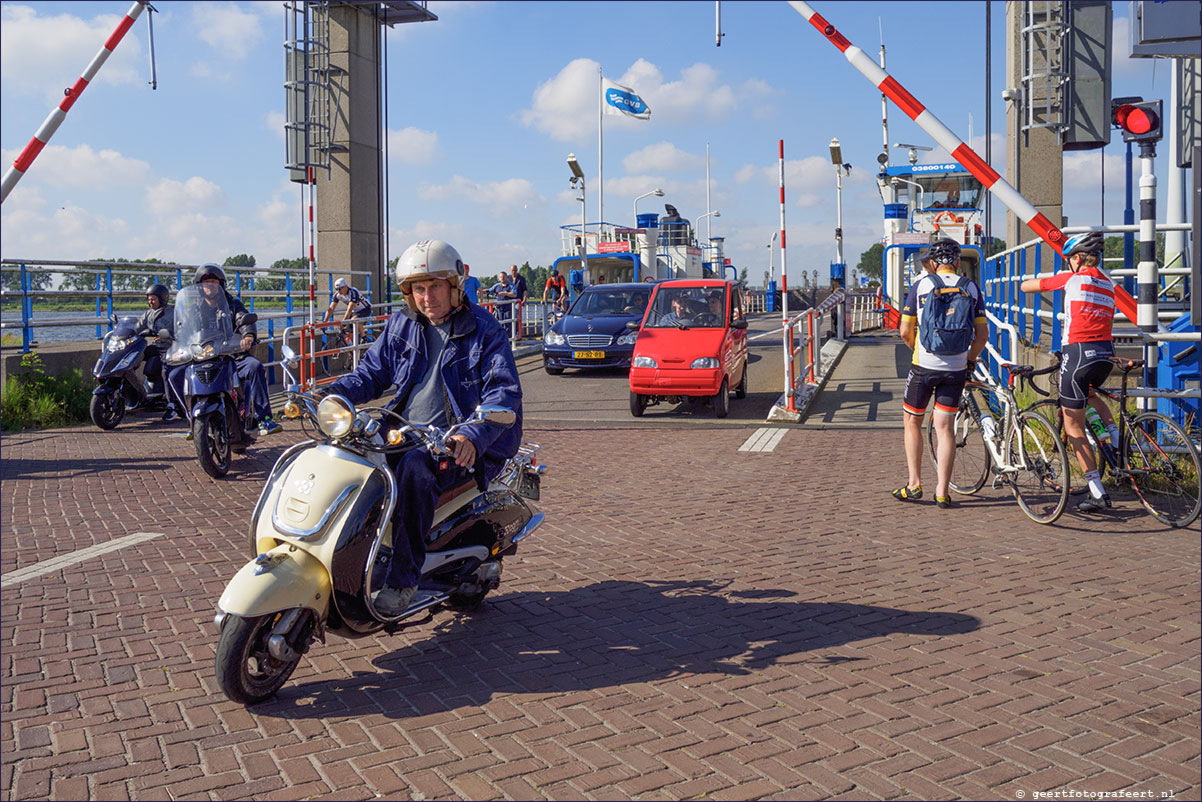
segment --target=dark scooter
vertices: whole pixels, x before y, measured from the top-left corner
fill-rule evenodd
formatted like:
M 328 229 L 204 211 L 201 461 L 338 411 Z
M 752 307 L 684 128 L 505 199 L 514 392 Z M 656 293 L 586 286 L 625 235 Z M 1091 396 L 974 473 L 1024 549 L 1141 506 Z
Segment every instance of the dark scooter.
M 198 458 L 204 471 L 213 478 L 224 478 L 230 470 L 233 453 L 242 453 L 255 442 L 254 411 L 250 409 L 236 371 L 236 358 L 243 352 L 240 335 L 233 330 L 233 319 L 223 294 L 208 296 L 195 284 L 182 289 L 177 295 L 175 309 L 175 340 L 165 360 L 172 366 L 187 366 L 182 385 L 184 412 L 188 420 Z M 252 313 L 244 318 L 244 323 L 253 323 L 257 318 Z
M 167 401 L 162 376 L 156 381 L 146 381 L 137 373 L 148 346 L 146 337 L 135 334 L 138 318 L 126 317 L 119 320 L 114 319 L 114 327 L 103 340 L 101 354 L 94 366 L 93 373 L 96 383 L 89 406 L 90 418 L 101 430 L 111 430 L 117 427 L 123 419 L 127 410 L 141 409 L 160 412 L 166 409 Z

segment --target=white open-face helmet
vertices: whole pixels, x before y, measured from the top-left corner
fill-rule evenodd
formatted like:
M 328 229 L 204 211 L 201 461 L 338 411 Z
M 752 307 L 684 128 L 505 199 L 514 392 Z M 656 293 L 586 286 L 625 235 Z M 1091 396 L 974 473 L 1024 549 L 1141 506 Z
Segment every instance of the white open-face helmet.
M 344 278 L 340 277 L 335 280 L 333 285 L 334 289 L 341 289 L 345 288 L 349 286 L 347 280 Z
M 462 303 L 463 295 L 461 288 L 464 274 L 464 264 L 458 252 L 449 244 L 440 240 L 425 240 L 416 243 L 405 250 L 398 260 L 395 270 L 395 278 L 401 291 L 412 309 L 411 281 L 427 279 L 440 279 L 448 281 L 452 288 L 452 306 L 457 307 Z

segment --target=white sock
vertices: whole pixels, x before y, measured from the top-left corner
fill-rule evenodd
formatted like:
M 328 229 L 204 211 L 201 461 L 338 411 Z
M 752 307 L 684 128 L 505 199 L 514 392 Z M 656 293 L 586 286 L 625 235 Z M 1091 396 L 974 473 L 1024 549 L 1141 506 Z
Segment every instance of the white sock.
M 1091 496 L 1096 499 L 1101 499 L 1105 494 L 1102 484 L 1099 470 L 1094 470 L 1085 474 L 1085 479 L 1087 480 Z
M 1107 431 L 1110 437 L 1112 447 L 1117 450 L 1120 444 L 1120 437 L 1119 430 L 1116 424 L 1113 423 L 1107 426 Z

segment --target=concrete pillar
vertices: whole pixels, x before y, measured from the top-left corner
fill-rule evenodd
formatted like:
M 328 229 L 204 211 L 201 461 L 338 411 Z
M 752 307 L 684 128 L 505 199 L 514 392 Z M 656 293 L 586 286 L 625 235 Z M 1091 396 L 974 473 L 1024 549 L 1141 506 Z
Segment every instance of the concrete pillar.
M 1063 158 L 1060 134 L 1055 128 L 1033 128 L 1024 132 L 1028 104 L 1035 100 L 1034 108 L 1040 109 L 1032 122 L 1042 122 L 1042 97 L 1030 98 L 1025 95 L 1007 104 L 1007 141 L 1006 180 L 1054 224 L 1062 228 L 1066 222 L 1063 216 Z M 1006 2 L 1007 36 L 1007 86 L 1015 90 L 1023 86 L 1024 65 L 1022 41 L 1027 2 Z M 1006 247 L 1013 247 L 1023 242 L 1037 240 L 1038 236 L 1009 210 L 1006 216 Z M 1042 271 L 1051 271 L 1055 251 L 1046 245 L 1039 245 Z M 1047 70 L 1041 48 L 1033 48 L 1031 72 Z M 1036 261 L 1035 247 L 1027 252 L 1027 273 L 1033 274 Z M 1036 2 L 1038 8 L 1056 8 L 1058 3 Z M 1040 301 L 1037 295 L 1031 304 L 1038 310 Z
M 316 172 L 317 258 L 319 270 L 371 272 L 372 302 L 383 303 L 386 297 L 382 221 L 382 173 L 380 131 L 382 116 L 379 85 L 380 73 L 381 27 L 372 13 L 352 4 L 329 4 L 332 129 L 331 169 L 328 178 L 322 169 Z M 319 275 L 317 287 L 320 307 L 322 294 L 328 292 L 329 278 Z M 351 283 L 363 290 L 365 280 L 357 275 Z

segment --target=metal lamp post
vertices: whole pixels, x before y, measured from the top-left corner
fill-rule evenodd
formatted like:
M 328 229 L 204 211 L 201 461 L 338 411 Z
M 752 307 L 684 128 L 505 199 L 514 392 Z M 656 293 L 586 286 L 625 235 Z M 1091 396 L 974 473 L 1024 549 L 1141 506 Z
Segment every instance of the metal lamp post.
M 637 226 L 638 215 L 637 212 L 637 204 L 639 200 L 651 196 L 663 197 L 664 193 L 663 190 L 658 188 L 638 196 L 634 200 L 634 218 Z
M 836 278 L 840 285 L 846 287 L 846 266 L 843 253 L 842 210 L 842 178 L 845 172 L 850 173 L 850 165 L 843 162 L 840 143 L 836 138 L 832 138 L 829 146 L 830 150 L 831 160 L 835 167 L 837 195 L 837 215 L 835 232 L 836 250 L 836 260 L 831 269 L 832 286 Z M 837 322 L 835 336 L 842 341 L 845 337 L 845 305 L 841 303 Z
M 581 210 L 581 237 L 579 241 L 579 254 L 581 263 L 582 281 L 587 283 L 589 277 L 587 260 L 586 185 L 584 174 L 574 154 L 568 154 L 567 163 L 573 174 L 570 180 L 570 185 L 574 188 L 578 185 L 581 192 L 579 200 L 582 204 Z M 571 298 L 574 300 L 574 293 Z

